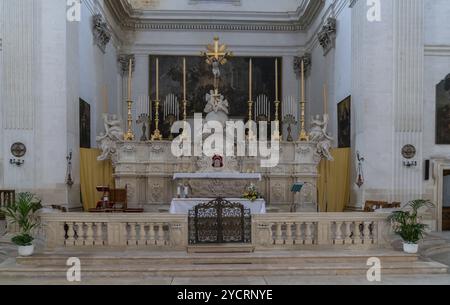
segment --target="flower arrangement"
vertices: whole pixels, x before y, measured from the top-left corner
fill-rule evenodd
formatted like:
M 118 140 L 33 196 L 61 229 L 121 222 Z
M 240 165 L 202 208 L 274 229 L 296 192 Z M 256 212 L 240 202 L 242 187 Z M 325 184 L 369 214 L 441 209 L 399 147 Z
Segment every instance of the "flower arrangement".
M 258 191 L 256 186 L 252 183 L 246 188 L 246 189 L 243 195 L 243 198 L 247 199 L 251 201 L 254 201 L 261 197 L 259 192 Z

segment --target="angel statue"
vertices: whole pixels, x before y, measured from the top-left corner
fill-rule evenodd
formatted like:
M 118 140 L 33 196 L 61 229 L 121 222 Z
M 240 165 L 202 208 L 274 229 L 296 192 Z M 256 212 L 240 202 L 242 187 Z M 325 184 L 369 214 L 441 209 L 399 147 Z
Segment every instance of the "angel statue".
M 327 132 L 329 117 L 326 113 L 325 115 L 324 113 L 323 120 L 320 120 L 320 115 L 316 115 L 311 121 L 310 140 L 312 142 L 317 142 L 317 152 L 324 158 L 328 160 L 332 161 L 333 159 L 330 152 L 331 148 L 331 142 L 333 139 Z
M 207 113 L 216 112 L 216 113 L 221 111 L 225 113 L 225 114 L 229 114 L 229 110 L 228 109 L 229 105 L 227 100 L 226 99 L 225 100 L 223 95 L 218 95 L 214 93 L 214 90 L 211 90 L 209 94 L 207 92 L 206 97 L 206 99 L 207 103 L 205 107 L 204 112 Z
M 102 150 L 102 154 L 96 159 L 99 161 L 103 161 L 108 159 L 116 153 L 116 143 L 123 140 L 124 133 L 121 127 L 121 121 L 114 115 L 103 114 L 105 132 L 102 132 L 96 139 L 99 144 L 100 142 L 100 147 Z

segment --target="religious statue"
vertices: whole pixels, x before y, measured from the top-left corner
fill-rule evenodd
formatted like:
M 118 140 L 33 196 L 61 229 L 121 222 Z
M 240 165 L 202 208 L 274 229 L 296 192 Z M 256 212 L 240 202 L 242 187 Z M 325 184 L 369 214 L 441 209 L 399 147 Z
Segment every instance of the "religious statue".
M 121 121 L 117 119 L 116 115 L 103 114 L 103 118 L 104 122 L 105 132 L 102 132 L 96 139 L 99 144 L 100 142 L 100 147 L 102 150 L 102 154 L 96 159 L 99 161 L 103 161 L 108 159 L 116 153 L 116 142 L 123 140 L 124 133 L 121 127 Z
M 220 111 L 225 112 L 223 113 L 229 114 L 229 110 L 228 109 L 229 105 L 227 100 L 223 98 L 225 97 L 224 96 L 219 94 L 215 94 L 214 90 L 211 90 L 209 94 L 207 92 L 206 97 L 207 104 L 205 107 L 204 111 L 205 113 L 216 112 L 216 113 Z
M 330 153 L 332 137 L 328 135 L 327 131 L 329 119 L 329 115 L 325 114 L 324 113 L 323 120 L 320 120 L 320 115 L 316 115 L 311 121 L 310 140 L 312 142 L 317 142 L 317 152 L 324 158 L 331 161 L 334 160 Z

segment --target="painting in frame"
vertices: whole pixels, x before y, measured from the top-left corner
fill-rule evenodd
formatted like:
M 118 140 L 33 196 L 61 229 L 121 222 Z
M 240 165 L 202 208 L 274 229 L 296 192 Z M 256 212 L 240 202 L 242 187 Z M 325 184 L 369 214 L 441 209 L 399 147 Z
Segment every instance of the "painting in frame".
M 349 96 L 343 100 L 339 103 L 337 107 L 338 125 L 338 148 L 347 148 L 351 147 L 351 96 Z

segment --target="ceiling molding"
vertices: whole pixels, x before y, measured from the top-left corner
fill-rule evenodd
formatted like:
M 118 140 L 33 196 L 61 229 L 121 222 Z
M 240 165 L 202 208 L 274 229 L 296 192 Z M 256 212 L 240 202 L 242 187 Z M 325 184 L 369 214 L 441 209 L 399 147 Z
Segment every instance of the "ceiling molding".
M 252 12 L 234 12 L 218 11 L 214 12 L 214 20 L 211 19 L 211 11 L 169 11 L 147 10 L 136 10 L 125 0 L 105 0 L 106 5 L 120 26 L 125 30 L 189 30 L 226 31 L 291 32 L 304 31 L 308 29 L 316 16 L 325 4 L 325 0 L 303 0 L 295 12 L 274 13 Z

